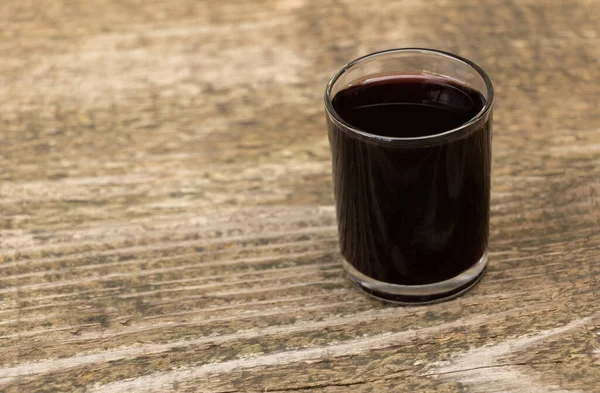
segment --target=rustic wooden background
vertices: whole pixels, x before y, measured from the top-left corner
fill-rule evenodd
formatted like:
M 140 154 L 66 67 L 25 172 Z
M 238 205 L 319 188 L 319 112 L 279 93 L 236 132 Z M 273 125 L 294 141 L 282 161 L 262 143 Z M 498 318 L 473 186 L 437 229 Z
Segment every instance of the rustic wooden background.
M 192 0 L 1 0 L 0 13 L 0 391 L 4 392 L 340 392 L 600 392 L 600 12 L 599 0 L 448 0 L 444 1 Z M 343 63 L 370 51 L 403 46 L 436 47 L 471 58 L 488 70 L 497 88 L 490 271 L 474 290 L 452 302 L 423 307 L 391 307 L 365 297 L 343 279 L 338 256 L 322 95 L 326 81 Z

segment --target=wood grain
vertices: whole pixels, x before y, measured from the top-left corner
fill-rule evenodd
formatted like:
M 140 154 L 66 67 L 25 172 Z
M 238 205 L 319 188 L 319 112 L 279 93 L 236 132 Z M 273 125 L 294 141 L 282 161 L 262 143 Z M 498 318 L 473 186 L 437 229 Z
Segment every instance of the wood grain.
M 4 0 L 0 8 L 0 273 L 0 390 L 4 392 L 420 392 L 600 392 L 600 68 L 600 3 L 590 0 L 395 1 L 229 0 L 224 1 L 100 0 L 85 2 Z M 495 82 L 497 96 L 495 116 L 492 236 L 489 273 L 473 291 L 455 301 L 423 307 L 392 307 L 367 298 L 345 282 L 339 262 L 322 96 L 326 80 L 345 62 L 374 50 L 408 46 L 433 47 L 458 53 L 484 66 Z

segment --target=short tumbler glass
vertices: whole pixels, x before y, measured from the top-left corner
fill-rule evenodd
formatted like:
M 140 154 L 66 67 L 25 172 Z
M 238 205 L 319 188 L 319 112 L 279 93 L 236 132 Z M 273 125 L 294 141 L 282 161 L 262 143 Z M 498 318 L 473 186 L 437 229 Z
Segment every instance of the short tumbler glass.
M 487 266 L 490 206 L 490 187 L 493 87 L 490 79 L 481 68 L 469 60 L 438 50 L 407 48 L 377 52 L 352 61 L 335 74 L 326 87 L 325 102 L 329 138 L 332 156 L 332 167 L 340 247 L 344 268 L 351 282 L 375 298 L 402 304 L 416 304 L 431 303 L 456 297 L 471 288 L 482 276 Z M 337 94 L 370 80 L 383 80 L 390 78 L 431 78 L 446 81 L 457 88 L 477 93 L 481 100 L 481 109 L 462 124 L 433 134 L 421 135 L 417 132 L 408 132 L 406 136 L 396 136 L 360 128 L 336 109 L 335 100 Z M 402 118 L 397 118 L 398 127 L 404 127 Z M 419 118 L 409 126 L 420 125 Z M 393 88 L 402 89 L 403 85 L 399 84 Z

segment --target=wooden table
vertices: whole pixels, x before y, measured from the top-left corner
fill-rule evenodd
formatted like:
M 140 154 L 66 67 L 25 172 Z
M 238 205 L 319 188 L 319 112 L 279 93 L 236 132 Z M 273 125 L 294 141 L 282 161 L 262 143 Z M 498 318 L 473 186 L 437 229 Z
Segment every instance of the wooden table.
M 47 1 L 3 0 L 0 6 L 0 237 L 0 391 L 5 392 L 354 392 L 600 392 L 600 2 L 593 0 L 454 1 L 268 0 L 246 1 L 141 0 Z M 326 81 L 343 63 L 370 51 L 403 46 L 435 47 L 467 56 L 488 70 L 496 86 L 491 258 L 488 274 L 474 290 L 454 301 L 425 307 L 392 307 L 368 298 L 344 281 L 338 254 L 322 96 Z

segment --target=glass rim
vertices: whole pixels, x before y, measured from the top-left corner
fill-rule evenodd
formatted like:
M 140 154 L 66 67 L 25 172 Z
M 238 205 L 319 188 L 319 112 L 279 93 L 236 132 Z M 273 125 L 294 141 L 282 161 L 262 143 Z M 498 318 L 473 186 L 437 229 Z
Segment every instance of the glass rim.
M 485 119 L 493 106 L 494 92 L 492 81 L 485 71 L 475 63 L 463 57 L 444 51 L 433 49 L 414 47 L 416 48 L 398 48 L 379 51 L 368 54 L 355 59 L 346 64 L 337 72 L 332 77 L 327 84 L 324 97 L 326 110 L 331 119 L 345 131 L 349 131 L 361 137 L 378 142 L 417 144 L 432 142 L 448 138 L 467 130 L 472 129 L 474 125 Z M 351 125 L 342 118 L 333 107 L 331 93 L 335 84 L 341 76 L 355 66 L 367 60 L 392 53 L 415 53 L 435 55 L 465 64 L 475 70 L 482 78 L 486 86 L 487 92 L 483 92 L 486 100 L 484 105 L 478 113 L 466 122 L 454 128 L 438 133 L 430 135 L 413 137 L 393 137 L 374 134 L 360 129 Z

